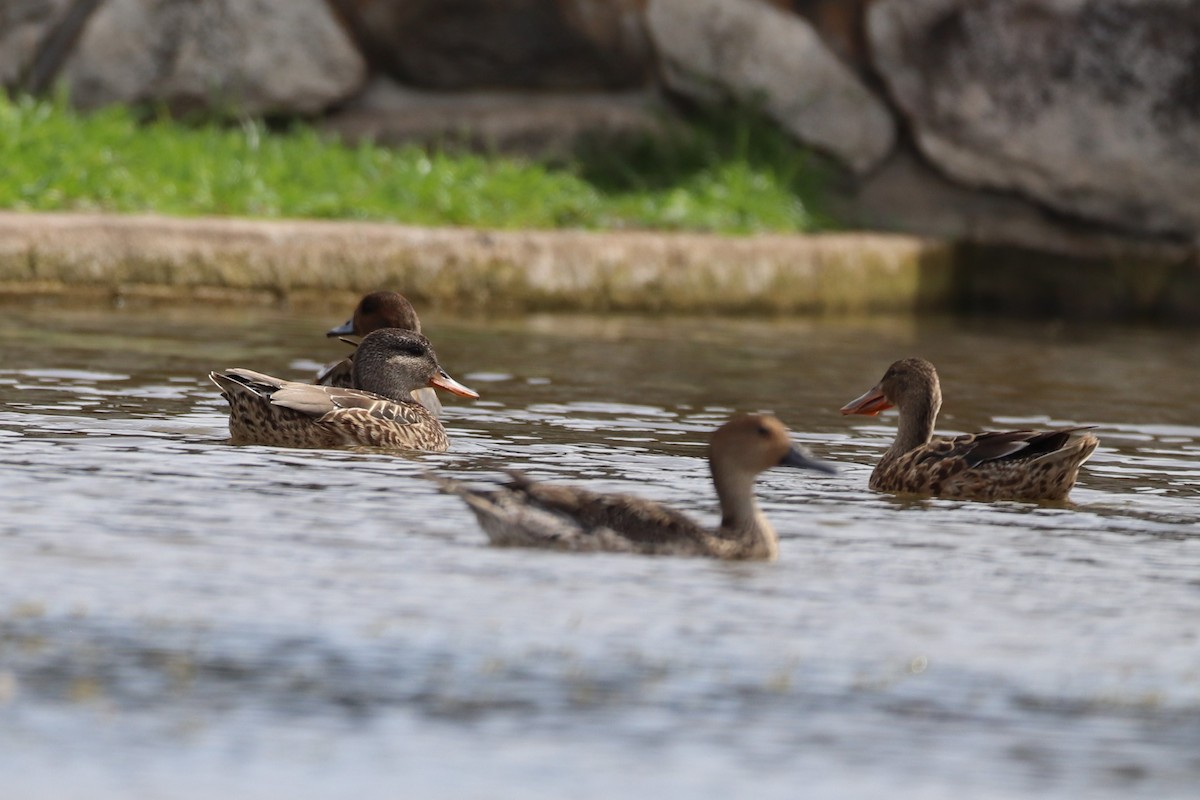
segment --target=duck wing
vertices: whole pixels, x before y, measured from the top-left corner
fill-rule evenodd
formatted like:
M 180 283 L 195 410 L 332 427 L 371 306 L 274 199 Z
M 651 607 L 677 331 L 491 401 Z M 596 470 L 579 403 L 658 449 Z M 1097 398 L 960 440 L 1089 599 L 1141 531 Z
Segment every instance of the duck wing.
M 1024 430 L 980 433 L 933 440 L 895 458 L 884 458 L 872 474 L 870 486 L 878 490 L 907 492 L 968 499 L 1062 500 L 1066 497 L 1075 481 L 1079 467 L 1097 447 L 1098 439 L 1089 432 L 1090 425 L 1043 431 Z
M 425 422 L 430 417 L 421 406 L 411 403 L 401 403 L 373 393 L 356 389 L 289 382 L 283 382 L 281 386 L 272 393 L 270 400 L 273 405 L 291 409 L 307 415 L 327 420 L 332 416 L 342 417 L 346 416 L 369 417 L 396 425 L 414 425 Z
M 704 530 L 687 516 L 655 502 L 625 495 L 602 494 L 570 486 L 535 482 L 519 473 L 510 472 L 511 480 L 492 489 L 475 489 L 450 479 L 435 477 L 443 491 L 461 496 L 474 513 L 493 544 L 567 550 L 656 553 L 698 554 L 706 551 Z
M 662 544 L 684 540 L 702 540 L 708 535 L 707 531 L 686 514 L 655 501 L 624 494 L 600 493 L 572 486 L 534 481 L 519 472 L 509 472 L 511 480 L 503 487 L 522 497 L 524 501 L 569 518 L 586 530 L 608 529 L 633 542 L 648 544 Z
M 982 432 L 945 439 L 936 439 L 917 451 L 916 463 L 927 463 L 940 460 L 961 459 L 967 468 L 974 468 L 990 462 L 1033 460 L 1059 451 L 1078 436 L 1079 432 L 1090 430 L 1093 426 L 1076 426 L 1045 431 L 1023 430 Z

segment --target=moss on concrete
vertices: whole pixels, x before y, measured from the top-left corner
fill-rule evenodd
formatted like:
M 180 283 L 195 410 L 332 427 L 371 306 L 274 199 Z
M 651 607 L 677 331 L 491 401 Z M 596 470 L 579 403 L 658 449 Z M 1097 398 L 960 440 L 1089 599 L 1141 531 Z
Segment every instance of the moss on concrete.
M 423 305 L 452 309 L 633 311 L 850 313 L 870 310 L 911 311 L 927 301 L 929 263 L 948 263 L 949 246 L 912 237 L 844 234 L 732 237 L 699 234 L 593 233 L 574 231 L 485 232 L 462 229 L 429 229 L 368 223 L 288 222 L 68 214 L 38 215 L 0 214 L 0 282 L 11 287 L 22 283 L 127 293 L 154 286 L 154 293 L 175 292 L 180 298 L 216 290 L 231 301 L 244 292 L 246 303 L 320 291 L 356 293 L 384 286 L 401 289 Z
M 679 313 L 847 315 L 928 311 L 1200 322 L 1200 271 L 1194 249 L 1176 247 L 1115 253 L 1095 258 L 1062 258 L 1013 248 L 966 245 L 902 235 L 845 234 L 729 236 L 640 232 L 504 231 L 413 227 L 373 223 L 172 218 L 152 216 L 0 213 L 0 295 L 80 294 L 161 301 L 240 303 L 323 302 L 341 307 L 358 294 L 383 287 L 404 291 L 421 307 L 468 311 L 508 312 L 565 310 Z

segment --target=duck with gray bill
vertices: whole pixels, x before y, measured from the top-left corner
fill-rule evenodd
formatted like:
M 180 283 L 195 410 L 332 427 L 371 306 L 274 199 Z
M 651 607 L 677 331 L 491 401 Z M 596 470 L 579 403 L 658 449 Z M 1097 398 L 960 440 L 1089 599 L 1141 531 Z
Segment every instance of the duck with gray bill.
M 569 551 L 604 551 L 660 555 L 699 556 L 733 560 L 774 560 L 778 553 L 778 536 L 757 505 L 753 492 L 755 478 L 771 467 L 790 467 L 833 473 L 835 468 L 814 458 L 792 443 L 786 427 L 771 415 L 749 414 L 736 416 L 714 431 L 709 448 L 709 465 L 722 513 L 720 525 L 714 530 L 707 529 L 683 513 L 654 501 L 623 494 L 603 494 L 573 486 L 538 482 L 513 472 L 509 482 L 487 490 L 471 488 L 456 480 L 437 478 L 443 490 L 463 497 L 493 545 L 530 547 Z

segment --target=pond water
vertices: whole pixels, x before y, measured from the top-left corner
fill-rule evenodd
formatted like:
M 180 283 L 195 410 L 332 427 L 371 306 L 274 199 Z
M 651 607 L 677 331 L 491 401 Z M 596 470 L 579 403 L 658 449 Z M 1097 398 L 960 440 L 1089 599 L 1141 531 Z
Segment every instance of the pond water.
M 225 406 L 205 372 L 235 366 L 302 377 L 345 350 L 320 334 L 346 314 L 196 309 L 86 310 L 8 305 L 0 325 L 0 475 L 0 772 L 9 798 L 546 798 L 1172 798 L 1197 797 L 1200 775 L 1200 343 L 1177 332 L 898 320 L 838 322 L 612 319 L 555 316 L 492 320 L 429 317 L 425 324 L 445 367 L 483 399 L 444 398 L 453 450 L 438 456 L 228 446 Z M 707 434 L 733 410 L 772 409 L 811 450 L 843 467 L 835 477 L 780 470 L 764 474 L 757 493 L 782 538 L 777 564 L 492 549 L 459 499 L 437 493 L 424 471 L 485 480 L 510 465 L 540 476 L 664 499 L 710 521 L 716 508 L 702 453 Z M 939 430 L 1094 423 L 1102 440 L 1067 505 L 900 500 L 866 490 L 871 465 L 890 440 L 895 417 L 841 418 L 836 409 L 871 386 L 894 358 L 920 354 L 940 365 L 946 402 Z

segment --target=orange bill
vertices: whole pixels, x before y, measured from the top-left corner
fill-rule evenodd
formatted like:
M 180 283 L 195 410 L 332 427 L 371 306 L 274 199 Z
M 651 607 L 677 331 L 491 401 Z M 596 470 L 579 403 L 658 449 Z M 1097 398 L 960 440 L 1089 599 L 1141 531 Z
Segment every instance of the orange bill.
M 478 398 L 479 394 L 475 391 L 459 383 L 452 378 L 443 370 L 437 373 L 429 380 L 428 385 L 445 390 L 459 396 L 470 398 Z
M 874 416 L 880 412 L 894 407 L 893 403 L 889 402 L 878 384 L 869 391 L 844 406 L 840 410 L 842 414 L 847 415 L 853 414 Z

